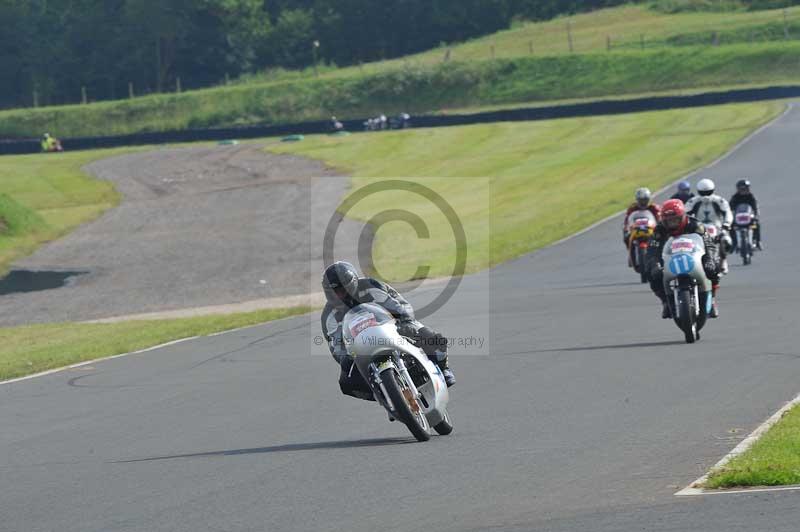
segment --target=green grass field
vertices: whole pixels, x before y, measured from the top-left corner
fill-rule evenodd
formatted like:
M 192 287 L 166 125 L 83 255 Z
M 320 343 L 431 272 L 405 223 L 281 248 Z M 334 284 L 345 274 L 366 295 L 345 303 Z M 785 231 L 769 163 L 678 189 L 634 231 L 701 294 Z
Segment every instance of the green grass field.
M 758 441 L 747 451 L 734 459 L 722 468 L 711 473 L 705 487 L 710 488 L 730 488 L 748 486 L 770 486 L 800 484 L 800 408 L 794 407 Z
M 273 145 L 268 149 L 314 157 L 354 175 L 353 189 L 385 178 L 406 178 L 419 182 L 442 194 L 462 220 L 468 239 L 468 271 L 480 270 L 552 243 L 624 208 L 632 199 L 633 190 L 643 185 L 656 190 L 718 157 L 743 137 L 781 112 L 784 104 L 768 103 L 713 107 L 615 116 L 518 123 L 510 123 L 352 135 L 345 137 L 314 136 L 301 143 Z M 405 223 L 393 222 L 378 230 L 374 258 L 377 270 L 389 281 L 409 279 L 420 263 L 430 263 L 432 277 L 451 273 L 455 248 L 448 221 L 428 202 L 405 192 L 386 192 L 366 199 L 352 210 L 351 216 L 366 221 L 381 210 L 401 205 L 430 223 L 431 239 L 418 239 Z M 396 249 L 412 250 L 407 254 L 397 254 Z
M 394 60 L 347 68 L 325 68 L 318 79 L 309 71 L 251 76 L 230 86 L 176 94 L 166 94 L 112 102 L 0 112 L 0 134 L 37 136 L 46 130 L 67 137 L 233 125 L 279 123 L 330 118 L 331 114 L 346 118 L 405 111 L 414 113 L 433 112 L 446 108 L 536 102 L 756 84 L 789 83 L 799 81 L 800 8 L 789 8 L 790 41 L 784 40 L 782 10 L 749 12 L 664 14 L 641 6 L 624 6 L 542 23 L 528 24 L 449 48 L 451 61 L 443 65 L 444 48 Z M 569 52 L 566 26 L 569 19 L 574 53 Z M 712 46 L 712 33 L 718 33 L 720 46 Z M 610 38 L 612 52 L 605 52 Z
M 237 314 L 151 321 L 131 321 L 107 324 L 79 323 L 47 324 L 8 328 L 0 328 L 0 381 L 65 366 L 83 361 L 106 357 L 138 350 L 183 338 L 206 335 L 218 332 L 252 325 L 309 312 L 309 307 L 297 307 L 288 309 L 268 310 Z
M 83 166 L 95 160 L 130 151 L 132 149 L 117 149 L 54 154 L 43 154 L 0 157 L 0 217 L 3 221 L 0 225 L 0 276 L 6 271 L 10 263 L 33 252 L 40 245 L 64 235 L 77 226 L 97 217 L 109 208 L 115 206 L 120 199 L 111 183 L 91 178 L 81 170 Z

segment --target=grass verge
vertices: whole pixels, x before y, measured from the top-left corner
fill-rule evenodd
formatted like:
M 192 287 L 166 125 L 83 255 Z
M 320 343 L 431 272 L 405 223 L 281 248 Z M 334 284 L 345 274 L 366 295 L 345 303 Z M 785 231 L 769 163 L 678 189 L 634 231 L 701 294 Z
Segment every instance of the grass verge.
M 253 325 L 309 312 L 311 307 L 297 307 L 286 309 L 274 309 L 227 315 L 218 315 L 166 320 L 132 321 L 106 324 L 88 323 L 70 323 L 37 325 L 7 328 L 0 328 L 0 381 L 14 378 L 76 363 L 139 350 L 182 338 L 207 335 L 226 330 Z
M 342 118 L 355 118 L 382 112 L 388 115 L 406 111 L 418 114 L 448 108 L 599 97 L 746 85 L 791 83 L 800 80 L 800 41 L 717 47 L 675 47 L 639 51 L 575 54 L 429 64 L 415 63 L 365 74 L 341 75 L 325 78 L 250 84 L 88 105 L 16 110 L 0 112 L 0 135 L 37 135 L 46 130 L 65 137 L 132 133 L 230 125 L 269 124 L 328 119 L 333 113 Z
M 641 185 L 656 190 L 720 156 L 744 136 L 779 114 L 785 106 L 779 102 L 723 106 L 614 116 L 517 123 L 508 123 L 353 135 L 345 137 L 316 136 L 298 144 L 269 146 L 272 151 L 294 153 L 320 159 L 353 175 L 353 188 L 388 178 L 405 178 L 422 183 L 441 194 L 457 213 L 466 232 L 468 248 L 467 271 L 477 271 L 548 245 L 624 208 L 632 199 L 633 190 Z M 455 249 L 449 223 L 428 201 L 407 193 L 394 191 L 369 197 L 355 207 L 348 215 L 364 222 L 386 208 L 402 208 L 418 214 L 428 224 L 431 238 L 418 238 L 405 222 L 390 222 L 379 229 L 372 255 L 377 270 L 386 280 L 397 281 L 413 277 L 421 260 L 430 265 L 429 277 L 451 274 Z
M 56 154 L 43 154 L 0 157 L 0 220 L 0 277 L 4 274 L 11 262 L 31 253 L 42 244 L 60 237 L 81 224 L 94 219 L 119 202 L 120 198 L 111 183 L 92 178 L 81 170 L 83 166 L 95 160 L 133 151 L 135 149 L 114 149 Z
M 732 460 L 722 468 L 711 473 L 705 487 L 714 489 L 721 488 L 788 485 L 800 484 L 800 408 L 794 407 L 783 416 L 780 421 L 776 424 L 746 452 Z

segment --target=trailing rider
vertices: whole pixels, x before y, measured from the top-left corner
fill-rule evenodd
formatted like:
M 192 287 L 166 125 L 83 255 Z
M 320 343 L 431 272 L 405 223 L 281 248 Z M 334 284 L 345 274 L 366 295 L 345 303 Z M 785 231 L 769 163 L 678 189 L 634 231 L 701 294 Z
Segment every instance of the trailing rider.
M 714 225 L 718 228 L 720 233 L 716 239 L 719 246 L 720 265 L 722 273 L 728 273 L 727 255 L 732 248 L 732 241 L 730 235 L 733 219 L 733 215 L 729 204 L 723 197 L 715 193 L 715 183 L 710 179 L 701 179 L 697 185 L 698 195 L 691 199 L 685 205 L 687 214 L 697 219 L 707 226 Z
M 635 211 L 648 210 L 653 214 L 657 223 L 660 219 L 660 209 L 658 205 L 652 202 L 652 195 L 650 189 L 642 187 L 636 190 L 635 195 L 635 202 L 630 205 L 627 210 L 623 222 L 623 240 L 627 249 L 629 246 L 630 234 L 628 224 L 630 215 Z
M 761 230 L 760 215 L 758 206 L 758 202 L 751 190 L 751 183 L 748 179 L 743 179 L 738 181 L 736 185 L 737 191 L 731 198 L 729 205 L 734 213 L 739 205 L 746 204 L 751 206 L 755 215 L 754 222 L 756 224 L 753 233 L 754 244 L 758 250 L 762 250 L 761 235 Z M 731 233 L 734 251 L 737 247 L 736 232 Z

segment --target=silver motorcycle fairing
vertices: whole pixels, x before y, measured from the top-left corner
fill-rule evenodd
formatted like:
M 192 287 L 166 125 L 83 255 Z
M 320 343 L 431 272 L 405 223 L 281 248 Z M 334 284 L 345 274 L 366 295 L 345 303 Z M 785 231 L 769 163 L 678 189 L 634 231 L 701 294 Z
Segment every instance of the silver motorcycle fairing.
M 665 291 L 674 302 L 675 320 L 681 317 L 677 315 L 678 299 L 678 293 L 676 289 L 682 281 L 688 280 L 693 286 L 693 294 L 697 305 L 694 312 L 699 316 L 702 306 L 706 314 L 710 313 L 713 302 L 712 295 L 712 284 L 706 275 L 702 263 L 702 259 L 705 254 L 705 245 L 703 239 L 700 235 L 692 233 L 670 238 L 665 244 L 662 257 L 664 265 L 663 283 Z M 700 292 L 704 295 L 705 300 L 701 301 Z
M 393 368 L 398 371 L 423 399 L 425 404 L 421 404 L 425 416 L 431 426 L 439 424 L 444 418 L 449 397 L 449 393 L 441 371 L 427 356 L 424 352 L 409 340 L 398 333 L 395 320 L 380 306 L 367 303 L 353 308 L 345 316 L 342 323 L 344 339 L 348 354 L 353 357 L 356 367 L 375 392 L 380 391 L 382 397 L 386 397 L 385 390 L 381 389 L 380 374 L 387 369 Z M 427 376 L 426 382 L 418 386 L 413 381 L 403 360 L 409 356 Z M 392 408 L 392 405 L 383 405 Z
M 695 281 L 701 291 L 710 292 L 713 284 L 707 277 L 703 268 L 702 259 L 705 254 L 705 245 L 702 237 L 694 232 L 676 237 L 671 237 L 666 243 L 663 250 L 662 258 L 664 266 L 664 288 L 670 292 L 670 282 L 680 277 L 685 276 Z

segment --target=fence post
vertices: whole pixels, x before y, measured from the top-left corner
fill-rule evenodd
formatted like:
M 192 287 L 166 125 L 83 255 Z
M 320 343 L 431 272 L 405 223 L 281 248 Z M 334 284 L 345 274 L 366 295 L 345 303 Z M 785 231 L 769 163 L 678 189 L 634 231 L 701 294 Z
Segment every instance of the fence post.
M 495 51 L 495 46 L 493 43 L 490 47 L 491 53 L 491 58 L 494 59 L 495 59 L 496 56 Z
M 176 79 L 176 91 L 177 93 L 181 93 L 182 92 L 181 79 L 179 75 Z
M 568 41 L 569 49 L 570 53 L 574 52 L 574 47 L 573 42 L 571 24 L 571 20 L 570 22 L 568 19 L 566 28 L 567 32 Z
M 226 72 L 225 75 L 225 85 L 229 85 L 230 83 L 230 78 L 229 73 Z
M 81 90 L 82 104 L 87 104 L 87 94 L 86 87 L 82 85 Z
M 132 99 L 134 98 L 134 91 L 133 82 L 129 82 L 128 85 L 128 90 L 129 98 Z
M 720 37 L 718 32 L 716 31 L 713 32 L 713 37 L 712 44 L 715 46 L 719 46 L 720 42 Z
M 640 36 L 640 45 L 642 50 L 646 49 L 645 48 L 645 36 L 646 35 L 642 34 Z
M 788 15 L 787 10 L 785 7 L 783 11 L 783 16 L 784 36 L 786 40 L 790 40 L 788 25 Z
M 532 39 L 530 42 L 529 40 L 529 53 L 532 54 L 534 53 L 534 47 Z
M 33 91 L 33 105 L 34 107 L 38 107 L 39 105 L 38 96 L 38 92 L 35 88 Z
M 612 41 L 610 35 L 607 35 L 606 41 L 606 45 L 607 51 L 611 51 L 612 43 Z
M 452 49 L 448 48 L 445 53 L 443 60 L 443 62 L 447 62 L 450 60 L 451 56 L 451 50 Z

